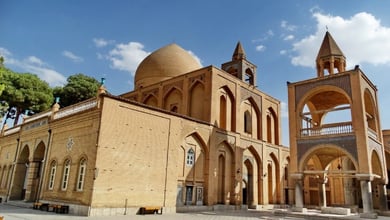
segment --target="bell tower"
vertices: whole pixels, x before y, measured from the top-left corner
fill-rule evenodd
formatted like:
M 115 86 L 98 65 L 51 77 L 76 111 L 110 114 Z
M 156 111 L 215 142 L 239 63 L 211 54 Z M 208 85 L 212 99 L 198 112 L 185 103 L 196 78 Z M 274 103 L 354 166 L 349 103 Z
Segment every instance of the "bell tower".
M 240 42 L 238 42 L 234 51 L 232 58 L 232 60 L 223 64 L 221 68 L 225 71 L 232 75 L 249 84 L 255 86 L 256 80 L 256 65 L 253 64 L 246 59 L 246 55 L 244 50 Z
M 387 176 L 383 139 L 378 107 L 377 88 L 368 78 L 358 66 L 350 70 L 345 70 L 346 58 L 328 31 L 326 33 L 316 59 L 317 77 L 293 83 L 287 82 L 288 92 L 291 176 L 295 181 L 291 187 L 295 189 L 295 206 L 298 211 L 304 209 L 304 205 L 325 207 L 330 206 L 357 207 L 362 204 L 364 210 L 360 217 L 375 217 L 374 209 L 387 210 L 386 188 Z
M 320 77 L 324 77 L 325 73 L 325 71 L 328 71 L 328 74 L 331 75 L 335 74 L 335 70 L 337 70 L 339 74 L 341 72 L 345 72 L 346 61 L 345 57 L 343 53 L 338 46 L 333 38 L 328 31 L 327 31 L 324 38 L 316 59 L 317 72 L 317 76 Z

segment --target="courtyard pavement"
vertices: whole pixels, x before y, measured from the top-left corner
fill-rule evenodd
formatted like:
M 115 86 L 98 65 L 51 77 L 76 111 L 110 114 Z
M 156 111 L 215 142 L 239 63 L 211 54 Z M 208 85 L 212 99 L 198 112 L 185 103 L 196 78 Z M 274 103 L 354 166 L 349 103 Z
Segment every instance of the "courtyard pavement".
M 281 220 L 283 219 L 287 220 L 310 219 L 317 220 L 328 219 L 348 219 L 352 220 L 363 219 L 356 215 L 343 216 L 337 215 L 325 215 L 313 210 L 312 210 L 305 214 L 297 213 L 293 213 L 286 210 L 270 211 L 241 210 L 235 211 L 212 211 L 206 212 L 184 213 L 167 214 L 157 215 L 133 215 L 111 216 L 102 216 L 94 217 L 76 216 L 68 214 L 58 214 L 51 212 L 36 210 L 31 208 L 21 207 L 4 203 L 0 203 L 0 216 L 4 216 L 4 220 L 149 220 L 153 219 L 158 220 L 234 220 L 242 220 L 277 219 Z M 379 216 L 378 219 L 383 220 L 390 220 L 390 217 Z

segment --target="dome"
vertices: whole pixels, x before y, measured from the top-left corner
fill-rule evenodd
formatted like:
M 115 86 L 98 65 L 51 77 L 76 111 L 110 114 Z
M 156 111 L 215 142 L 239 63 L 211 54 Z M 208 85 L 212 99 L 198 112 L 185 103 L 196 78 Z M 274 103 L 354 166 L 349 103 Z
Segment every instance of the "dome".
M 179 46 L 175 44 L 170 44 L 157 50 L 152 53 L 143 60 L 138 67 L 135 74 L 135 88 L 137 89 L 165 80 L 178 76 L 197 69 L 201 67 L 199 63 L 189 53 Z

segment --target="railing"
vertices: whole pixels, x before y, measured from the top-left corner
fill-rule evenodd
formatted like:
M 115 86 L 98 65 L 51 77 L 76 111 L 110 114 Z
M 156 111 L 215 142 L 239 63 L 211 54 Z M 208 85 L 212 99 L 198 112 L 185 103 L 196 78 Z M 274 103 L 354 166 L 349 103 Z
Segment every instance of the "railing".
M 56 119 L 57 119 L 71 115 L 76 113 L 90 109 L 91 109 L 97 106 L 97 100 L 95 99 L 91 100 L 90 100 L 80 103 L 79 104 L 70 106 L 63 109 L 61 109 L 57 112 L 55 114 L 53 118 Z
M 337 123 L 327 124 L 317 127 L 309 128 L 305 128 L 301 129 L 301 137 L 313 136 L 328 135 L 334 135 L 352 133 L 353 131 L 352 122 L 344 122 L 340 123 Z

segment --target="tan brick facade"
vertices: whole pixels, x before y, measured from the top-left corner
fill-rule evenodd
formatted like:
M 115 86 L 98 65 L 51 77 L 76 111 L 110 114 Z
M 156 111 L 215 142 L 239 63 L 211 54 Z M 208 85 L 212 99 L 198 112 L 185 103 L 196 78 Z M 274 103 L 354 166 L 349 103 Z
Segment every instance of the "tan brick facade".
M 169 75 L 158 75 L 166 70 L 142 66 L 149 72 L 137 74 L 138 85 L 134 91 L 118 96 L 105 94 L 103 86 L 96 98 L 61 109 L 55 104 L 52 110 L 25 119 L 24 123 L 15 128 L 3 129 L 0 139 L 0 197 L 7 200 L 37 201 L 69 205 L 71 213 L 83 215 L 113 215 L 136 214 L 142 206 L 161 206 L 167 212 L 220 208 L 260 208 L 285 204 L 288 179 L 289 149 L 281 145 L 280 101 L 258 90 L 254 84 L 255 67 L 242 56 L 233 56 L 229 71 L 212 66 L 194 69 L 195 64 L 188 61 L 178 65 L 174 64 Z M 182 53 L 175 44 L 162 49 L 166 62 L 180 62 L 180 58 L 168 53 Z M 232 71 L 231 67 L 242 61 L 249 69 Z M 185 63 L 191 63 L 189 72 L 174 72 Z M 156 74 L 150 79 L 148 73 Z M 159 59 L 154 53 L 152 59 Z M 145 58 L 145 64 L 152 58 Z

